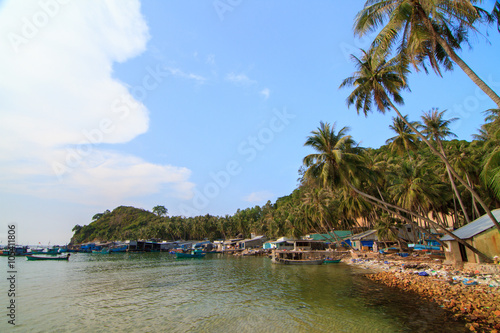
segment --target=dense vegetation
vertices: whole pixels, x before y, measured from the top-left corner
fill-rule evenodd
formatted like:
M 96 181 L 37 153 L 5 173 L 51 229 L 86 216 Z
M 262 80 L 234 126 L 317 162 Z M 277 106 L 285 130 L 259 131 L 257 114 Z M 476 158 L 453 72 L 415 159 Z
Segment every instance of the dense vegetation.
M 361 57 L 353 56 L 356 71 L 339 86 L 352 89 L 347 98 L 347 104 L 366 116 L 375 110 L 381 112 L 393 111 L 397 114 L 390 127 L 396 134 L 378 149 L 361 148 L 348 133 L 349 128 L 336 129 L 335 124 L 323 123 L 310 134 L 304 144 L 315 151 L 304 158 L 303 165 L 299 172 L 301 183 L 293 193 L 263 206 L 239 210 L 232 216 L 167 217 L 167 209 L 156 206 L 153 213 L 128 207 L 122 207 L 94 216 L 95 221 L 84 227 L 76 226 L 72 243 L 93 240 L 116 240 L 144 238 L 179 239 L 227 238 L 254 233 L 274 238 L 285 235 L 298 236 L 313 232 L 325 233 L 334 229 L 376 228 L 381 236 L 393 240 L 396 236 L 395 228 L 401 223 L 412 223 L 416 228 L 445 230 L 449 226 L 457 228 L 487 213 L 500 231 L 500 225 L 491 213 L 491 209 L 500 207 L 500 97 L 478 77 L 456 53 L 476 30 L 479 24 L 499 23 L 500 2 L 496 2 L 493 11 L 489 13 L 477 6 L 481 1 L 369 0 L 355 19 L 355 33 L 361 35 L 377 31 L 370 49 L 362 52 Z M 474 141 L 450 140 L 455 136 L 449 127 L 457 119 L 446 119 L 446 112 L 436 108 L 424 112 L 418 121 L 412 120 L 399 109 L 404 103 L 401 93 L 409 89 L 407 77 L 411 66 L 415 69 L 433 69 L 439 76 L 442 70 L 451 70 L 457 64 L 496 104 L 497 108 L 485 110 L 485 121 Z

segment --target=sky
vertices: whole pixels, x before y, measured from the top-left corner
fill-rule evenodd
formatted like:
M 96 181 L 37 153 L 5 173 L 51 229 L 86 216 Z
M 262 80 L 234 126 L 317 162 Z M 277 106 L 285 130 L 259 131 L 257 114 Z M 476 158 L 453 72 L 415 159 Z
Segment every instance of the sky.
M 348 126 L 353 137 L 361 146 L 377 148 L 394 135 L 389 128 L 395 113 L 359 115 L 345 104 L 350 89 L 338 89 L 341 82 L 355 71 L 350 54 L 360 55 L 359 48 L 368 49 L 372 35 L 361 39 L 354 37 L 352 27 L 356 13 L 363 8 L 364 0 L 328 1 L 168 0 L 107 0 L 5 0 L 0 2 L 0 126 L 3 139 L 0 143 L 0 244 L 6 244 L 9 225 L 15 225 L 17 244 L 65 244 L 69 242 L 74 225 L 89 225 L 94 214 L 123 205 L 151 210 L 156 205 L 166 206 L 170 216 L 225 215 L 288 195 L 296 188 L 303 157 L 313 151 L 303 146 L 307 136 L 323 122 L 336 123 L 337 129 Z M 470 140 L 484 121 L 483 111 L 495 106 L 457 66 L 442 77 L 413 71 L 409 78 L 410 91 L 403 94 L 405 105 L 399 111 L 418 121 L 423 112 L 435 107 L 446 111 L 446 118 L 459 117 L 451 128 L 459 139 Z M 496 91 L 500 91 L 499 31 L 484 28 L 459 55 Z M 494 1 L 484 4 L 491 7 Z

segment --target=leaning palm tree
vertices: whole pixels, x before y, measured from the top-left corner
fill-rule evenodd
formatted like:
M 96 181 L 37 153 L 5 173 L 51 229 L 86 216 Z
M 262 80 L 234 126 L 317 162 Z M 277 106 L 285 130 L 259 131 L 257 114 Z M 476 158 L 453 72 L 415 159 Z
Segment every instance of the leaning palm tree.
M 454 118 L 446 120 L 442 118 L 446 110 L 439 112 L 437 108 L 433 108 L 427 112 L 426 111 L 422 117 L 423 125 L 419 125 L 422 129 L 422 134 L 426 135 L 428 139 L 436 143 L 442 155 L 446 158 L 446 155 L 442 144 L 442 140 L 448 137 L 457 137 L 454 133 L 450 131 L 449 126 L 452 122 L 456 121 L 459 118 Z M 465 206 L 459 193 L 450 170 L 446 165 L 447 172 L 453 190 L 462 210 L 467 223 L 471 223 L 466 210 Z
M 417 135 L 413 133 L 411 129 L 400 117 L 393 118 L 393 124 L 388 127 L 398 134 L 397 135 L 387 140 L 385 144 L 388 144 L 391 151 L 396 152 L 400 155 L 407 153 L 411 160 L 410 151 L 415 151 L 418 147 L 417 143 L 418 139 Z M 408 115 L 404 115 L 404 119 L 408 122 Z M 417 122 L 412 122 L 412 124 L 415 128 L 417 126 Z
M 404 55 L 408 62 L 412 63 L 417 70 L 420 66 L 427 72 L 425 61 L 428 61 L 432 69 L 441 76 L 440 66 L 450 71 L 453 66 L 453 62 L 459 66 L 479 88 L 484 91 L 500 108 L 500 97 L 459 57 L 454 50 L 460 50 L 462 42 L 468 43 L 468 36 L 470 31 L 477 32 L 476 26 L 486 17 L 488 21 L 492 21 L 492 16 L 473 4 L 482 1 L 460 0 L 368 0 L 362 10 L 357 14 L 354 27 L 355 34 L 362 36 L 370 32 L 377 31 L 382 26 L 372 45 L 377 55 L 387 56 L 396 45 L 398 52 Z
M 365 116 L 375 107 L 380 112 L 385 113 L 386 110 L 390 109 L 394 110 L 397 114 L 406 124 L 416 134 L 426 143 L 434 154 L 439 157 L 457 180 L 471 193 L 486 212 L 497 228 L 500 232 L 500 225 L 489 208 L 479 196 L 458 174 L 452 167 L 447 159 L 436 149 L 432 143 L 409 122 L 404 118 L 392 101 L 398 104 L 404 104 L 400 91 L 409 89 L 406 81 L 407 67 L 401 64 L 401 57 L 396 57 L 386 61 L 383 57 L 378 56 L 374 54 L 373 50 L 366 52 L 362 49 L 363 55 L 362 59 L 352 56 L 358 70 L 355 72 L 353 76 L 345 79 L 339 87 L 354 87 L 354 89 L 348 97 L 347 102 L 348 106 L 354 104 L 358 113 L 363 112 Z
M 302 198 L 302 203 L 301 207 L 305 215 L 309 227 L 315 230 L 316 233 L 321 234 L 327 234 L 327 241 L 339 241 L 339 240 L 334 232 L 335 224 L 331 211 L 332 193 L 330 189 L 322 187 L 324 188 L 311 188 L 306 192 Z

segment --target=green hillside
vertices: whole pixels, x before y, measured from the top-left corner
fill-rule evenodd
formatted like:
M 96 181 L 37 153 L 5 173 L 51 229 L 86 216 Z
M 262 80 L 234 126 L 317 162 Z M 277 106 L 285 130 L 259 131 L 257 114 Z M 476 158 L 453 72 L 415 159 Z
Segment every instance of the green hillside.
M 78 225 L 73 228 L 74 234 L 71 240 L 71 244 L 77 244 L 92 241 L 107 241 L 116 240 L 135 239 L 146 233 L 160 227 L 166 218 L 155 215 L 151 212 L 133 207 L 121 206 L 115 209 L 111 212 L 107 211 L 102 214 L 95 214 L 100 216 L 93 222 L 88 225 L 82 226 Z

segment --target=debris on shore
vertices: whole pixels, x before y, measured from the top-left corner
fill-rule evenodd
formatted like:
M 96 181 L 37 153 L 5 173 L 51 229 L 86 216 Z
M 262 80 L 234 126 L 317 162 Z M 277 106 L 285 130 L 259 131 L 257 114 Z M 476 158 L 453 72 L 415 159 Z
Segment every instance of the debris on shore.
M 379 259 L 349 259 L 344 262 L 370 270 L 365 276 L 374 281 L 409 292 L 415 293 L 438 304 L 443 308 L 451 312 L 455 318 L 467 321 L 466 327 L 471 331 L 486 332 L 500 332 L 500 274 L 496 273 L 498 269 L 492 266 L 492 272 L 484 269 L 458 269 L 450 265 L 443 264 L 441 260 L 431 261 L 418 261 L 414 262 L 401 260 L 391 260 L 387 258 Z

